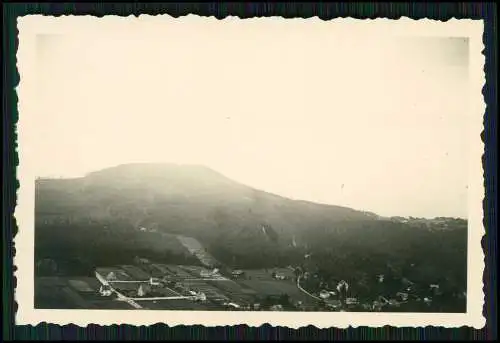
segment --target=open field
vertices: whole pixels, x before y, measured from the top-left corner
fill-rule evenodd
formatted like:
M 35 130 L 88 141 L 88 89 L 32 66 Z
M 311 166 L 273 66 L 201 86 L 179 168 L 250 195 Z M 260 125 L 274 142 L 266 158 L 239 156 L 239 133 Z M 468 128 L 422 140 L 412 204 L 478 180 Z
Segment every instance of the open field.
M 243 270 L 244 274 L 241 278 L 242 279 L 254 280 L 267 281 L 277 281 L 275 280 L 277 279 L 273 278 L 272 273 L 276 271 L 281 271 L 281 269 L 275 269 L 277 268 L 273 269 L 259 269 Z M 284 270 L 288 273 L 292 273 L 290 278 L 293 278 L 293 271 L 282 269 Z M 284 274 L 280 272 L 283 275 L 288 276 Z
M 229 300 L 229 298 L 221 291 L 216 287 L 203 281 L 187 280 L 181 283 L 187 288 L 203 292 L 207 297 L 208 299 L 221 300 Z
M 208 300 L 204 302 L 197 302 L 185 299 L 169 300 L 165 299 L 151 300 L 137 300 L 138 304 L 146 309 L 150 309 L 217 310 L 228 310 L 222 303 L 235 303 L 242 306 L 254 304 L 269 296 L 277 297 L 287 294 L 293 302 L 299 300 L 305 305 L 313 306 L 318 303 L 298 289 L 293 279 L 277 280 L 272 277 L 272 272 L 277 272 L 288 277 L 287 270 L 274 269 L 264 270 L 247 270 L 244 276 L 236 280 L 224 279 L 214 280 L 210 278 L 206 279 L 200 277 L 199 272 L 209 270 L 203 267 L 193 266 L 140 263 L 138 265 L 122 265 L 118 267 L 104 268 L 97 268 L 98 273 L 104 277 L 113 272 L 117 281 L 109 280 L 110 285 L 123 295 L 134 298 L 139 298 L 137 293 L 140 285 L 144 285 L 146 291 L 145 298 L 158 297 L 175 297 L 181 295 L 189 295 L 188 290 L 204 293 Z M 36 299 L 38 308 L 43 308 L 132 309 L 131 305 L 126 302 L 116 300 L 116 294 L 106 298 L 99 294 L 100 282 L 97 278 L 89 277 L 48 277 L 36 279 Z M 153 286 L 148 283 L 151 275 L 160 278 L 164 276 L 171 280 L 179 283 L 182 287 L 175 290 L 164 285 Z
M 269 295 L 294 294 L 300 292 L 297 288 L 295 284 L 290 282 L 273 280 L 269 281 L 255 280 L 243 280 L 238 282 L 256 291 L 256 293 L 263 295 Z
M 184 269 L 180 266 L 172 265 L 161 265 L 165 268 L 174 276 L 178 278 L 192 278 L 195 276 Z
M 110 273 L 114 273 L 117 280 L 126 281 L 132 280 L 132 277 L 122 269 L 118 267 L 101 267 L 96 269 L 96 272 L 105 277 Z
M 167 275 L 170 275 L 170 273 L 169 273 L 163 269 L 153 264 L 144 264 L 139 267 L 142 269 L 142 270 L 151 276 L 157 278 L 161 278 Z
M 138 266 L 130 265 L 123 265 L 121 266 L 120 266 L 129 276 L 135 280 L 139 281 L 143 280 L 147 280 L 150 278 L 150 274 L 144 271 L 140 268 Z
M 244 294 L 253 295 L 257 293 L 252 289 L 236 282 L 231 280 L 222 280 L 218 281 L 208 281 L 206 282 L 229 294 Z
M 150 267 L 154 272 L 159 274 L 162 276 L 173 275 L 173 274 L 170 270 L 167 265 L 159 264 L 151 264 Z
M 35 279 L 35 308 L 58 309 L 131 309 L 130 305 L 116 300 L 112 297 L 101 297 L 98 292 L 100 284 L 96 278 L 73 278 L 51 277 L 39 277 Z
M 215 309 L 216 306 L 206 303 L 194 302 L 189 300 L 181 299 L 176 300 L 165 300 L 145 301 L 137 300 L 136 302 L 145 309 L 154 310 L 204 310 Z

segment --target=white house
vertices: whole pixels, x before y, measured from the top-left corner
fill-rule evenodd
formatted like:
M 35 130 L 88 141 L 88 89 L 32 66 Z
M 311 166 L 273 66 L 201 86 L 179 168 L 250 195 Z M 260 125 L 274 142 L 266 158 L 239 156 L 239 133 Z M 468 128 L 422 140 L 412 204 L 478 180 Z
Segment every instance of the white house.
M 321 290 L 319 294 L 320 298 L 325 299 L 329 298 L 330 296 L 330 292 L 329 292 L 325 290 Z
M 158 278 L 152 277 L 149 280 L 149 284 L 152 286 L 159 286 L 160 284 L 160 280 Z
M 376 311 L 380 311 L 384 305 L 385 304 L 379 301 L 373 301 L 372 308 L 372 309 Z
M 243 273 L 243 271 L 241 270 L 233 270 L 231 274 L 235 277 L 241 276 Z
M 112 291 L 109 285 L 101 285 L 99 291 L 99 292 L 101 295 L 102 296 L 110 296 L 112 295 Z
M 137 295 L 140 297 L 142 297 L 146 295 L 148 291 L 147 287 L 146 287 L 142 284 L 141 284 L 138 289 L 137 291 Z
M 231 307 L 236 308 L 240 308 L 241 306 L 235 303 L 230 302 L 232 303 L 228 303 L 225 305 Z
M 284 280 L 286 277 L 283 275 L 279 273 L 275 273 L 274 276 L 275 279 L 278 280 Z
M 195 300 L 200 301 L 206 301 L 207 299 L 205 293 L 201 292 L 196 294 Z

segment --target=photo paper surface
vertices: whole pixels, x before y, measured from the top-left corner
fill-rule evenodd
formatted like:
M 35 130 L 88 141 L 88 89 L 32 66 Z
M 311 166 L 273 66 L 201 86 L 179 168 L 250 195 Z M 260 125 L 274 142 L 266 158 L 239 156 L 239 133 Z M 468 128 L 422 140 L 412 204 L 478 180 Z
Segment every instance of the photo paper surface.
M 117 17 L 68 16 L 56 17 L 34 15 L 19 18 L 18 85 L 18 196 L 15 214 L 18 226 L 15 242 L 17 324 L 150 324 L 219 326 L 241 324 L 298 327 L 405 326 L 484 327 L 483 254 L 480 241 L 484 234 L 482 201 L 484 197 L 481 136 L 485 106 L 481 91 L 485 81 L 481 21 L 467 20 L 434 21 L 428 20 L 287 19 L 275 17 L 253 19 L 161 16 Z

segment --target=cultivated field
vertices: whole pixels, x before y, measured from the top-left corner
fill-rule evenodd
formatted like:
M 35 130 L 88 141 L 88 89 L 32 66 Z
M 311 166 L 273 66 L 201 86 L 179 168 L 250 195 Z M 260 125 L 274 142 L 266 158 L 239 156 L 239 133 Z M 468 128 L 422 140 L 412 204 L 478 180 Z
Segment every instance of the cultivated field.
M 120 266 L 128 275 L 135 280 L 139 281 L 143 280 L 147 280 L 150 278 L 150 274 L 149 274 L 138 267 L 133 265 L 124 265 Z
M 119 301 L 114 300 L 114 297 L 110 298 L 104 298 L 100 296 L 98 292 L 100 285 L 99 281 L 94 278 L 85 278 L 37 277 L 35 280 L 35 308 L 46 309 L 131 309 L 130 305 Z

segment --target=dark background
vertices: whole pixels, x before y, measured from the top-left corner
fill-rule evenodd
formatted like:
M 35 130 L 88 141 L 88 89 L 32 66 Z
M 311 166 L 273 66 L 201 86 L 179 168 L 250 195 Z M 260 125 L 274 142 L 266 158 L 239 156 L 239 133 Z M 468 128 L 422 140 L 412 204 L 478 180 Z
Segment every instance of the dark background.
M 213 340 L 271 340 L 396 339 L 419 340 L 429 339 L 464 340 L 493 340 L 497 338 L 496 318 L 497 314 L 496 286 L 497 232 L 496 212 L 497 164 L 497 95 L 496 91 L 497 59 L 496 4 L 492 2 L 454 3 L 334 3 L 326 4 L 304 3 L 186 3 L 182 4 L 124 3 L 40 3 L 18 4 L 6 2 L 3 6 L 3 98 L 3 182 L 2 186 L 3 206 L 2 238 L 3 264 L 3 340 L 102 340 L 106 339 L 121 340 L 192 340 L 196 339 Z M 17 162 L 15 125 L 18 117 L 15 87 L 19 81 L 16 65 L 17 39 L 16 21 L 18 17 L 29 14 L 62 15 L 93 15 L 98 16 L 111 15 L 168 14 L 175 17 L 191 14 L 214 16 L 220 19 L 230 15 L 245 18 L 259 16 L 281 16 L 287 18 L 317 16 L 325 20 L 340 17 L 352 17 L 362 19 L 383 17 L 397 19 L 403 16 L 415 19 L 425 18 L 443 20 L 454 18 L 484 19 L 485 23 L 484 43 L 486 60 L 485 69 L 487 79 L 483 92 L 487 105 L 483 135 L 486 151 L 483 157 L 485 176 L 486 197 L 484 201 L 484 221 L 486 233 L 482 243 L 486 253 L 486 268 L 484 274 L 486 301 L 484 312 L 487 319 L 487 326 L 481 330 L 466 328 L 451 329 L 439 328 L 350 328 L 345 330 L 331 329 L 320 330 L 311 326 L 296 330 L 266 325 L 254 329 L 246 326 L 209 328 L 199 327 L 178 327 L 172 328 L 159 324 L 145 328 L 124 325 L 107 327 L 93 326 L 82 328 L 74 325 L 60 326 L 43 323 L 36 326 L 15 326 L 14 320 L 16 308 L 13 296 L 16 281 L 13 275 L 12 257 L 16 253 L 12 241 L 18 229 L 13 216 L 16 200 L 16 191 L 18 184 L 15 173 Z

